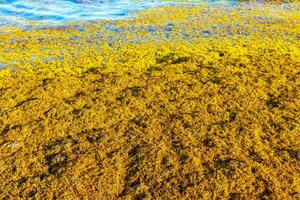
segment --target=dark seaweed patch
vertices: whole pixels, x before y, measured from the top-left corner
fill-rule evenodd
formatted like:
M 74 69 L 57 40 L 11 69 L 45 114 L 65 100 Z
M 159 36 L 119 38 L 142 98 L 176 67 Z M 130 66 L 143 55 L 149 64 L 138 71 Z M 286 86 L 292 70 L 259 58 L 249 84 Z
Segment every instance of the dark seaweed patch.
M 42 182 L 44 180 L 49 176 L 45 173 L 41 173 L 43 174 L 39 174 L 39 176 L 38 176 Z
M 58 139 L 45 145 L 45 149 L 47 150 L 51 150 L 57 146 L 62 146 L 65 142 L 64 143 L 63 139 Z
M 15 107 L 19 107 L 25 104 L 38 99 L 39 98 L 29 98 L 25 100 L 18 103 L 17 103 Z
M 276 154 L 278 154 L 280 157 L 284 152 L 288 153 L 289 156 L 293 159 L 300 160 L 300 154 L 298 150 L 283 148 L 275 148 L 274 150 Z
M 230 193 L 229 195 L 229 199 L 227 200 L 240 200 L 241 198 L 239 193 Z
M 179 192 L 182 193 L 186 190 L 187 187 L 183 184 L 179 184 L 179 188 L 178 186 L 179 190 Z
M 134 87 L 130 88 L 130 89 L 132 96 L 137 97 L 141 96 L 142 92 L 142 88 L 140 87 Z
M 74 105 L 76 102 L 76 100 L 74 99 L 67 99 L 63 100 L 66 101 L 64 102 L 70 105 Z
M 17 181 L 18 185 L 16 186 L 20 187 L 27 182 L 28 179 L 26 177 L 22 177 Z
M 102 129 L 94 128 L 93 129 L 82 132 L 85 134 L 86 138 L 89 143 L 97 143 L 101 141 L 102 138 L 103 140 L 104 134 L 103 136 L 103 131 Z
M 207 107 L 207 111 L 209 114 L 213 114 L 213 106 L 210 104 L 208 104 Z
M 229 117 L 229 122 L 231 122 L 235 121 L 237 117 L 237 113 L 236 112 L 232 112 Z
M 29 199 L 30 198 L 34 198 L 36 194 L 36 191 L 35 190 L 31 190 L 28 194 Z
M 172 64 L 177 64 L 189 61 L 190 59 L 190 57 L 181 57 L 179 58 L 178 58 L 173 61 L 172 60 Z
M 210 138 L 205 138 L 203 142 L 203 144 L 205 147 L 212 148 L 216 146 L 214 140 Z
M 271 109 L 278 108 L 280 104 L 279 103 L 278 101 L 274 99 L 271 99 L 266 102 L 266 103 L 269 109 Z
M 137 116 L 138 117 L 134 117 L 131 121 L 133 123 L 137 126 L 141 128 L 147 128 L 147 127 L 146 123 L 144 123 L 142 118 Z
M 42 85 L 44 89 L 55 79 L 50 78 L 46 78 L 42 80 Z
M 287 151 L 290 157 L 297 160 L 300 160 L 300 155 L 299 151 L 294 150 L 292 149 L 288 149 Z
M 219 52 L 219 56 L 222 57 L 225 55 L 224 52 Z
M 58 154 L 54 154 L 48 155 L 45 157 L 46 163 L 48 166 L 48 173 L 52 175 L 60 175 L 63 171 L 67 165 L 68 161 L 68 155 L 65 153 L 60 153 Z
M 264 160 L 258 155 L 259 154 L 255 152 L 254 149 L 250 149 L 249 151 L 249 155 L 250 159 L 254 160 L 256 162 L 260 163 Z
M 146 196 L 146 194 L 144 193 L 140 193 L 142 194 L 137 194 L 134 198 L 134 200 L 144 200 Z
M 212 178 L 216 176 L 216 171 L 212 166 L 211 168 L 210 163 L 207 162 L 202 164 L 205 170 L 204 169 L 204 174 L 206 178 Z
M 231 165 L 232 159 L 230 158 L 225 159 L 221 160 L 223 159 L 215 159 L 215 164 L 217 168 L 229 168 Z
M 221 84 L 222 78 L 220 77 L 213 77 L 210 81 L 215 84 Z
M 81 97 L 85 95 L 85 93 L 80 91 L 81 92 L 76 92 L 75 96 L 73 97 L 76 99 Z
M 156 62 L 160 64 L 161 63 L 163 63 L 171 59 L 175 54 L 174 53 L 170 53 L 166 55 L 156 59 Z
M 187 163 L 187 162 L 189 158 L 189 156 L 187 155 L 180 155 L 179 160 L 181 164 L 183 164 Z
M 128 151 L 128 155 L 131 160 L 131 162 L 129 163 L 127 172 L 125 176 L 125 185 L 123 190 L 119 196 L 121 197 L 127 194 L 129 191 L 137 189 L 141 183 L 140 182 L 135 176 L 137 174 L 140 161 L 143 159 L 139 154 L 141 150 L 142 146 L 140 145 L 133 145 L 131 149 Z
M 22 127 L 21 125 L 16 125 L 10 126 L 12 125 L 6 125 L 2 131 L 0 135 L 1 136 L 6 136 L 4 135 L 9 134 L 7 133 L 11 130 L 15 130 Z
M 12 173 L 14 174 L 17 170 L 17 167 L 14 163 L 11 168 Z
M 270 198 L 272 195 L 272 191 L 268 188 L 266 187 L 264 190 L 259 196 L 261 200 L 265 200 L 270 199 Z
M 1 136 L 2 136 L 6 135 L 9 131 L 10 130 L 9 125 L 6 125 L 3 130 L 2 129 Z
M 78 116 L 82 114 L 83 110 L 81 109 L 74 109 L 72 112 L 72 114 Z

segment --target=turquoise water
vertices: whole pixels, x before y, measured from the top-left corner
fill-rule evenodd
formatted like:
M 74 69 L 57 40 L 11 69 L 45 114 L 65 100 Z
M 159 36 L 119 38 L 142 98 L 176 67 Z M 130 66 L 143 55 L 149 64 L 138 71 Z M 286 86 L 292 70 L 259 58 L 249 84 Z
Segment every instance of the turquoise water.
M 172 1 L 146 0 L 0 0 L 0 26 L 4 26 L 10 24 L 20 24 L 26 21 L 36 21 L 49 24 L 58 24 L 82 20 L 86 20 L 117 19 L 123 19 L 132 13 L 153 7 L 174 4 L 182 4 L 188 2 Z M 187 3 L 197 4 L 201 4 L 217 5 L 222 4 L 233 5 L 235 0 L 219 0 L 199 1 L 195 0 Z

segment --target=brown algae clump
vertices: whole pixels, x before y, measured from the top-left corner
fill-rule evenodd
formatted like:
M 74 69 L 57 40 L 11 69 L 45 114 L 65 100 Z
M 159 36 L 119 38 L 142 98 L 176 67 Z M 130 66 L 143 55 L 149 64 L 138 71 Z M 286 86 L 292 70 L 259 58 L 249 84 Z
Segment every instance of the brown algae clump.
M 0 61 L 2 68 L 0 74 L 0 199 L 82 199 L 300 199 L 300 146 L 299 142 L 300 124 L 300 52 L 299 48 L 300 22 L 300 4 L 293 3 L 288 5 L 268 4 L 261 6 L 254 4 L 241 4 L 233 8 L 200 6 L 164 7 L 139 13 L 134 19 L 126 21 L 106 21 L 61 27 L 34 28 L 29 30 L 14 27 L 0 32 Z

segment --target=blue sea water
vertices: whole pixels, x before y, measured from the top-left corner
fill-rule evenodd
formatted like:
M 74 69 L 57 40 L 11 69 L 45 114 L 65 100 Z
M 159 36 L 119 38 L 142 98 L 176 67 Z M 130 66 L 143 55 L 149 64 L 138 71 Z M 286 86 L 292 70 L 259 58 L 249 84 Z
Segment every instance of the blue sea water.
M 4 26 L 10 24 L 20 24 L 26 21 L 35 21 L 50 24 L 59 24 L 81 20 L 85 21 L 107 19 L 123 19 L 129 16 L 130 14 L 153 7 L 174 4 L 192 3 L 193 4 L 207 4 L 211 5 L 222 4 L 233 5 L 236 0 L 199 0 L 185 1 L 145 0 L 0 0 L 0 26 Z

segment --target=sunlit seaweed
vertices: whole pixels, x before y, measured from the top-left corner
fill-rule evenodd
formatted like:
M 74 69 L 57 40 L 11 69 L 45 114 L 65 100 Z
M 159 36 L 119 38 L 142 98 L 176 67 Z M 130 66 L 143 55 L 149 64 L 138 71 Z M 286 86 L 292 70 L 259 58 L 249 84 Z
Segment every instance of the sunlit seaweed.
M 241 4 L 233 8 L 200 6 L 163 7 L 146 11 L 127 21 L 104 21 L 57 27 L 4 28 L 0 36 L 0 100 L 0 199 L 29 198 L 52 199 L 221 199 L 300 199 L 300 142 L 299 138 L 300 128 L 300 41 L 300 4 L 288 4 Z

